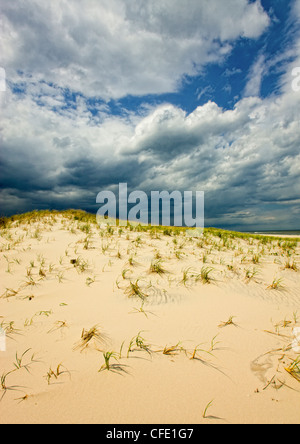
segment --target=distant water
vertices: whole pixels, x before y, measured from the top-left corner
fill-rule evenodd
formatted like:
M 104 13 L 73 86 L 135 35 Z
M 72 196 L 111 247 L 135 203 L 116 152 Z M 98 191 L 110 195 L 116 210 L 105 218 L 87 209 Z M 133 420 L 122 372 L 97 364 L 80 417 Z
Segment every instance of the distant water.
M 253 234 L 269 234 L 281 236 L 286 236 L 284 235 L 293 236 L 300 236 L 300 230 L 296 230 L 290 231 L 282 230 L 280 231 L 264 231 L 250 232 Z

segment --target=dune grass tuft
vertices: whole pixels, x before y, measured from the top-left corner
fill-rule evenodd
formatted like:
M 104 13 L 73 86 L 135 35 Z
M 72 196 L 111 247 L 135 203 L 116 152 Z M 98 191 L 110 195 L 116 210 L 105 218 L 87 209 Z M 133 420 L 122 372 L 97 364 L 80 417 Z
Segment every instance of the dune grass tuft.
M 137 336 L 134 336 L 130 341 L 127 353 L 127 358 L 129 358 L 130 353 L 132 353 L 135 351 L 146 351 L 150 356 L 151 354 L 151 350 L 150 345 L 149 345 L 145 343 L 145 339 L 141 336 L 142 331 L 140 331 Z M 135 346 L 136 348 L 133 347 Z
M 230 316 L 228 320 L 225 322 L 221 322 L 221 325 L 220 323 L 219 328 L 223 328 L 231 325 L 236 326 L 237 326 L 237 324 L 233 322 L 234 316 Z
M 81 340 L 74 346 L 74 350 L 78 350 L 79 349 L 82 351 L 86 349 L 90 345 L 92 341 L 97 345 L 103 345 L 105 342 L 106 337 L 104 333 L 100 331 L 99 326 L 100 325 L 96 325 L 94 326 L 88 330 L 83 329 L 82 332 L 81 336 Z
M 70 374 L 69 370 L 68 370 L 60 363 L 59 365 L 58 363 L 56 370 L 52 370 L 51 366 L 45 376 L 45 377 L 48 383 L 49 386 L 53 377 L 56 381 L 59 377 L 60 376 L 64 374 Z M 65 370 L 62 370 L 63 369 Z
M 299 382 L 300 382 L 300 354 L 289 366 L 284 369 L 295 379 Z
M 160 276 L 164 275 L 166 272 L 167 271 L 163 268 L 161 259 L 157 259 L 159 260 L 152 261 L 150 267 L 149 272 L 151 273 L 155 273 L 159 275 Z
M 141 299 L 142 300 L 144 300 L 149 296 L 145 293 L 144 293 L 139 284 L 139 280 L 138 278 L 135 282 L 131 281 L 130 280 L 129 286 L 125 289 L 125 293 L 129 298 L 133 298 L 137 297 Z
M 283 283 L 282 285 L 283 279 L 284 278 L 274 278 L 274 279 L 271 285 L 267 287 L 267 289 L 274 290 L 280 290 L 284 288 Z
M 207 413 L 208 409 L 212 406 L 214 400 L 213 400 L 209 402 L 205 408 L 202 416 L 205 420 L 207 417 Z
M 210 284 L 212 280 L 211 275 L 211 274 L 214 270 L 213 268 L 204 266 L 201 270 L 200 273 L 201 274 L 196 275 L 196 282 L 200 280 L 203 284 Z
M 112 351 L 108 352 L 104 352 L 103 355 L 105 362 L 105 364 L 100 367 L 99 372 L 106 369 L 106 370 L 110 370 L 110 359 L 112 358 L 117 360 L 117 354 L 115 352 Z

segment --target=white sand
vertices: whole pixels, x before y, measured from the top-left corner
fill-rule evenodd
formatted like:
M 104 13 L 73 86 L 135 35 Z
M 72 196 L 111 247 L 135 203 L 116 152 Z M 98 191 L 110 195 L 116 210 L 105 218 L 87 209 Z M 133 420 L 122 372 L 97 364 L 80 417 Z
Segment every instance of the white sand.
M 288 346 L 293 340 L 293 329 L 300 326 L 300 272 L 284 268 L 287 258 L 275 239 L 271 249 L 258 244 L 238 239 L 221 248 L 220 238 L 211 238 L 201 246 L 194 240 L 177 237 L 177 246 L 169 235 L 153 240 L 148 233 L 127 232 L 101 237 L 97 226 L 92 228 L 88 249 L 84 249 L 86 234 L 78 228 L 85 225 L 58 217 L 55 223 L 14 226 L 1 232 L 0 293 L 0 323 L 6 332 L 6 352 L 0 352 L 0 375 L 8 374 L 5 380 L 6 390 L 0 389 L 0 423 L 177 423 L 300 423 L 300 383 L 285 370 L 298 354 Z M 81 333 L 97 325 L 103 341 L 91 341 L 84 351 L 75 348 L 81 342 Z M 148 296 L 143 306 L 140 298 L 128 298 L 125 292 L 131 282 L 137 282 Z M 161 276 L 149 273 L 149 267 L 157 251 L 162 257 L 162 266 L 169 272 Z M 103 352 L 112 351 L 119 354 L 122 343 L 121 359 L 109 361 L 116 367 L 98 372 L 104 363 Z M 204 284 L 195 278 L 203 266 L 213 268 L 211 284 Z M 149 349 L 148 353 L 134 344 L 132 352 L 127 356 L 130 341 L 140 333 Z M 69 261 L 79 258 L 89 264 L 83 273 Z M 300 266 L 300 249 L 296 248 L 289 259 Z M 275 278 L 283 278 L 281 289 L 268 289 Z M 172 355 L 162 354 L 165 346 L 176 346 L 177 351 Z M 184 270 L 190 267 L 186 284 L 181 283 Z M 251 280 L 246 279 L 246 270 L 258 272 Z M 259 249 L 260 264 L 254 265 L 252 259 Z M 127 261 L 131 255 L 138 264 L 131 268 Z M 232 316 L 235 324 L 219 328 Z M 15 360 L 27 350 L 18 369 Z M 204 409 L 212 399 L 212 405 L 203 419 Z M 174 250 L 182 252 L 182 259 L 175 258 Z M 199 350 L 192 360 L 194 348 L 199 345 Z M 122 279 L 123 269 L 129 270 Z M 46 276 L 38 275 L 41 268 Z M 211 342 L 216 335 L 211 353 Z

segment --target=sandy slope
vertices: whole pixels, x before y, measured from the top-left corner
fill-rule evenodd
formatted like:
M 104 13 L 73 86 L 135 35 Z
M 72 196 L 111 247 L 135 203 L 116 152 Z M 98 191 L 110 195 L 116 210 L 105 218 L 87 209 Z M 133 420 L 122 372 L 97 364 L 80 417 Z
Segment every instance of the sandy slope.
M 1 423 L 299 423 L 300 419 L 300 384 L 284 369 L 298 356 L 289 346 L 293 340 L 293 329 L 300 326 L 300 272 L 285 268 L 287 250 L 279 246 L 277 241 L 265 246 L 257 241 L 235 240 L 222 244 L 220 238 L 186 239 L 182 236 L 153 238 L 150 234 L 126 231 L 110 234 L 94 225 L 90 231 L 84 224 L 58 217 L 31 225 L 19 224 L 1 232 L 0 275 L 0 323 L 6 332 L 7 352 L 0 352 L 0 376 L 7 374 L 0 395 Z M 94 325 L 101 334 L 98 340 L 92 339 L 84 350 L 80 349 L 82 331 L 89 331 Z M 131 282 L 137 281 L 146 296 L 144 303 L 140 297 L 130 298 L 125 293 Z M 162 256 L 162 265 L 167 272 L 160 276 L 148 270 L 157 252 Z M 111 370 L 98 371 L 104 363 L 103 352 L 114 351 L 118 360 L 110 358 Z M 211 267 L 211 282 L 204 285 L 199 276 L 202 267 Z M 291 259 L 300 267 L 299 248 L 290 251 Z M 283 278 L 281 289 L 268 289 L 275 278 Z M 165 346 L 176 346 L 173 354 L 163 354 Z M 139 334 L 142 342 L 135 341 L 128 354 L 129 342 Z M 253 256 L 260 251 L 259 264 L 253 264 Z M 206 417 L 202 418 L 205 407 L 213 400 Z M 252 279 L 246 279 L 246 271 L 256 272 Z M 188 270 L 186 283 L 182 282 L 183 270 Z M 219 327 L 233 316 L 233 324 Z M 133 267 L 127 262 L 131 256 L 136 263 Z M 15 360 L 28 350 L 20 363 Z M 194 349 L 199 345 L 199 349 L 192 360 Z

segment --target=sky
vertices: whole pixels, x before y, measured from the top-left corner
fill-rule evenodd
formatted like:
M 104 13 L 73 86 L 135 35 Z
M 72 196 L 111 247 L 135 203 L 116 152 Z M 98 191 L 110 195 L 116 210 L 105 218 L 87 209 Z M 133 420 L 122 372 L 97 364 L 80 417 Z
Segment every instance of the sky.
M 117 191 L 119 183 L 128 183 L 128 191 L 205 191 L 205 225 L 238 230 L 300 230 L 300 76 L 295 75 L 300 64 L 300 0 L 54 0 L 50 2 L 35 0 L 2 0 L 0 9 L 0 86 L 5 74 L 5 88 L 0 88 L 0 215 L 7 215 L 39 209 L 60 209 L 78 208 L 93 212 L 98 210 L 96 195 L 103 190 Z

